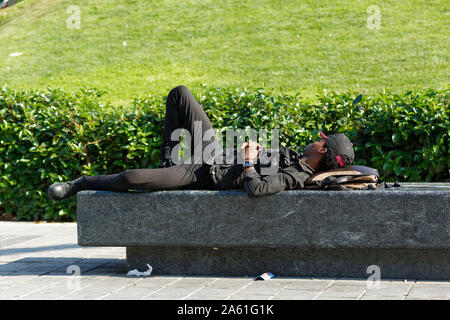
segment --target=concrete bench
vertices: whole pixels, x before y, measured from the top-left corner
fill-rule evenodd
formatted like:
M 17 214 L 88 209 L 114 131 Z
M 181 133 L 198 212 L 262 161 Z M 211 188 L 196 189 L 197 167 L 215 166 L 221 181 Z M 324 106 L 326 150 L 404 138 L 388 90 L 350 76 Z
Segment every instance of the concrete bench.
M 244 191 L 236 190 L 214 191 L 192 190 L 181 190 L 146 192 L 81 191 L 77 195 L 78 243 L 82 246 L 126 246 L 128 269 L 141 267 L 148 263 L 153 266 L 153 274 L 213 275 L 220 276 L 253 276 L 269 271 L 278 276 L 349 277 L 367 278 L 370 274 L 367 269 L 371 265 L 379 266 L 382 278 L 450 279 L 450 183 L 402 183 L 401 187 L 378 190 L 328 191 L 292 190 L 261 198 L 249 198 Z

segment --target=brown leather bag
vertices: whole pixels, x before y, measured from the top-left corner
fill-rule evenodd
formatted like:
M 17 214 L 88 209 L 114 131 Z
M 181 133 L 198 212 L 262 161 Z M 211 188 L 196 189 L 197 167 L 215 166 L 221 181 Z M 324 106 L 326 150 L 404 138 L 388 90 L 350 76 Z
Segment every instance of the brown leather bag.
M 366 190 L 369 189 L 377 189 L 384 188 L 384 185 L 379 177 L 379 173 L 376 169 L 364 166 L 355 166 L 351 166 L 317 173 L 309 177 L 305 182 L 305 189 L 339 190 L 360 189 Z

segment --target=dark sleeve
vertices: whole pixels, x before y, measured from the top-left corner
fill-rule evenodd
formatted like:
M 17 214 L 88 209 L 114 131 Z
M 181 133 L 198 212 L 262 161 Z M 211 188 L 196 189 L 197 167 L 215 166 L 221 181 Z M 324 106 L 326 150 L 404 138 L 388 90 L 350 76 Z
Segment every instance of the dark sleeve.
M 272 175 L 261 177 L 254 168 L 244 172 L 244 176 L 243 181 L 244 187 L 249 197 L 257 197 L 275 194 L 280 191 L 298 188 L 298 181 L 291 175 L 285 172 L 278 172 Z

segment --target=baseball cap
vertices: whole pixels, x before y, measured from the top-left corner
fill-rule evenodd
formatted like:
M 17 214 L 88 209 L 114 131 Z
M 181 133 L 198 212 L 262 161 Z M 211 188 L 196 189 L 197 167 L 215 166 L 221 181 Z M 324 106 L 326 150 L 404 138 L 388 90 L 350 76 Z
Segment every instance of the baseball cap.
M 320 131 L 319 132 L 321 137 L 326 140 L 325 146 L 329 149 L 331 153 L 336 159 L 341 167 L 343 167 L 352 163 L 354 159 L 354 152 L 353 145 L 349 138 L 344 134 L 340 133 L 327 136 Z M 343 158 L 345 155 L 347 159 Z

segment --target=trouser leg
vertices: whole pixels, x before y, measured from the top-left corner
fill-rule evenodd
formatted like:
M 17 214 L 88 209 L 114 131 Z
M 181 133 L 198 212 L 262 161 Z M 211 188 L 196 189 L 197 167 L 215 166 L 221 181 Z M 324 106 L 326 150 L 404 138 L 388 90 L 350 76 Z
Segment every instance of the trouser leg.
M 144 169 L 131 169 L 115 174 L 106 175 L 86 176 L 82 188 L 84 190 L 100 190 L 117 191 L 140 190 L 158 190 L 181 189 L 188 189 L 200 186 L 208 189 L 209 183 L 209 165 L 205 164 L 180 164 L 166 168 Z
M 144 169 L 131 169 L 115 174 L 106 175 L 86 176 L 83 185 L 83 190 L 108 190 L 113 191 L 146 190 L 188 189 L 197 187 L 208 189 L 210 186 L 209 165 L 204 163 L 202 158 L 200 163 L 196 163 L 191 159 L 191 164 L 180 164 L 166 168 Z M 169 159 L 172 148 L 180 142 L 171 140 L 171 135 L 174 130 L 184 128 L 191 134 L 191 158 L 198 150 L 201 154 L 205 147 L 212 143 L 218 143 L 214 134 L 209 141 L 203 141 L 203 134 L 209 130 L 214 130 L 208 117 L 201 106 L 186 87 L 179 86 L 171 90 L 167 98 L 166 107 L 166 115 L 164 123 L 163 138 L 163 145 L 161 148 L 161 160 Z M 199 121 L 201 130 L 196 130 L 196 121 Z
M 190 150 L 192 164 L 194 161 L 194 153 L 202 153 L 206 146 L 212 143 L 217 143 L 217 139 L 215 135 L 211 135 L 211 139 L 203 142 L 203 135 L 209 130 L 214 130 L 210 121 L 207 115 L 201 106 L 186 86 L 179 86 L 174 88 L 169 92 L 166 103 L 166 111 L 163 134 L 163 143 L 161 147 L 161 153 L 160 160 L 170 159 L 173 148 L 180 142 L 171 140 L 171 135 L 174 130 L 182 128 L 187 130 L 191 136 L 191 143 Z M 197 120 L 201 125 L 195 128 Z

